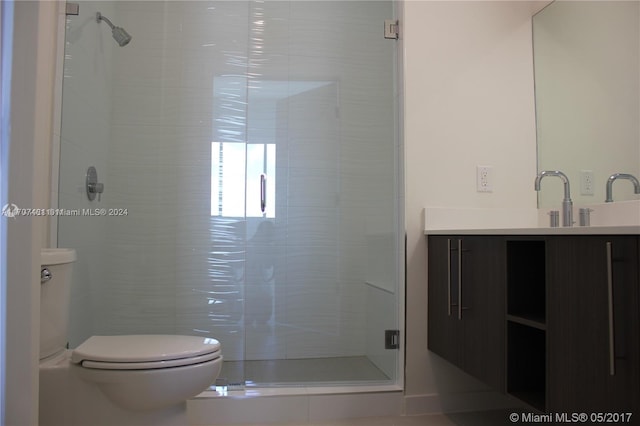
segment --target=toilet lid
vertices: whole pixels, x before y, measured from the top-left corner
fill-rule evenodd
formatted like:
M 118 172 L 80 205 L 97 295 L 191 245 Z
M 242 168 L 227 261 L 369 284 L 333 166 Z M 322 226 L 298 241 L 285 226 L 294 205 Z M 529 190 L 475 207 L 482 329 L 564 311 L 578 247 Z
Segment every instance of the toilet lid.
M 74 350 L 70 361 L 77 364 L 89 361 L 116 363 L 138 363 L 174 360 L 199 357 L 216 352 L 220 350 L 220 344 L 216 339 L 202 337 L 174 335 L 124 335 L 120 336 L 92 336 Z

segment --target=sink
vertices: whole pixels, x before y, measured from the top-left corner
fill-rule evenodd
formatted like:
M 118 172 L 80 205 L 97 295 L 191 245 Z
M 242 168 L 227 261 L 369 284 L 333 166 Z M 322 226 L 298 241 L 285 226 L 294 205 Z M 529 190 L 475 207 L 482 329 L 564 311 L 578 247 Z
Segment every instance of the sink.
M 624 201 L 608 203 L 604 203 L 585 206 L 594 210 L 591 213 L 591 226 L 640 226 L 640 200 L 633 200 L 631 201 Z

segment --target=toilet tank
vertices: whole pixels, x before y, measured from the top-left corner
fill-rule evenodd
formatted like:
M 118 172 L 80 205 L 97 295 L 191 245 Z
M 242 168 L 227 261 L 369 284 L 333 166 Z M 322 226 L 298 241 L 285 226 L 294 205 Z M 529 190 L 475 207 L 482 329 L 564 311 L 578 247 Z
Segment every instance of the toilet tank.
M 48 357 L 57 353 L 66 348 L 68 340 L 69 309 L 70 299 L 70 289 L 72 273 L 72 266 L 76 259 L 76 252 L 72 249 L 53 248 L 55 249 L 41 249 L 40 326 L 40 359 Z

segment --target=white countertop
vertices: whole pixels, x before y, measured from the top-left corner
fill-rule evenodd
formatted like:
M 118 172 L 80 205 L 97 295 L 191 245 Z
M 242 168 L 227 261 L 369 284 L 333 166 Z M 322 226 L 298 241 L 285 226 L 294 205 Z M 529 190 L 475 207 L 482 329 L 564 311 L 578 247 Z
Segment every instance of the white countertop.
M 640 226 L 595 226 L 585 227 L 576 226 L 572 227 L 568 227 L 546 228 L 542 227 L 524 228 L 499 228 L 493 229 L 489 228 L 467 229 L 427 229 L 424 231 L 425 235 L 640 235 Z
M 585 206 L 592 209 L 591 216 L 591 226 L 587 227 L 580 226 L 576 223 L 573 227 L 561 227 L 553 228 L 549 227 L 549 220 L 548 211 L 531 208 L 466 208 L 424 207 L 424 235 L 431 235 L 640 235 L 640 200 L 635 201 L 600 204 Z M 574 220 L 578 221 L 578 208 L 574 207 Z

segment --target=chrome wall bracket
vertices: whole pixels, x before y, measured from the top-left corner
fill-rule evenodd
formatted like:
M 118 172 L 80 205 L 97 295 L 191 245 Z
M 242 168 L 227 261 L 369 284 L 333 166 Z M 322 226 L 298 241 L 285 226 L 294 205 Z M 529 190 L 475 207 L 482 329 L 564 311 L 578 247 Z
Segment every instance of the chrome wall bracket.
M 385 349 L 399 349 L 400 347 L 400 334 L 399 330 L 385 330 Z
M 387 39 L 393 39 L 397 40 L 399 37 L 399 24 L 398 20 L 385 20 L 384 23 L 384 38 Z
M 79 4 L 77 3 L 67 2 L 65 6 L 65 14 L 68 15 L 75 16 L 79 15 Z

